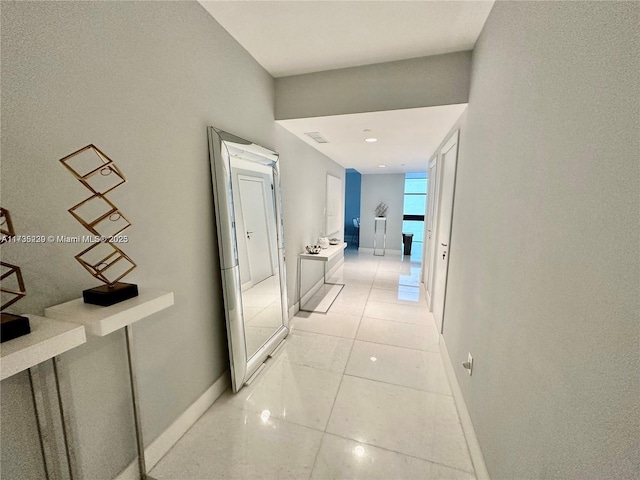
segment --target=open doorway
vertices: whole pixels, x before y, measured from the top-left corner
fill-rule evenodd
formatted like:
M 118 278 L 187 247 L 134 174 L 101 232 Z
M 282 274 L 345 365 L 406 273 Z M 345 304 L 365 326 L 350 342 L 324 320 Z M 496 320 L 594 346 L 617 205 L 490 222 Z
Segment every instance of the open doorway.
M 357 250 L 359 246 L 360 234 L 360 220 L 361 198 L 361 186 L 362 182 L 361 175 L 357 170 L 351 168 L 347 168 L 345 173 L 345 213 L 344 217 L 345 221 L 344 236 L 344 240 L 347 244 L 347 248 Z

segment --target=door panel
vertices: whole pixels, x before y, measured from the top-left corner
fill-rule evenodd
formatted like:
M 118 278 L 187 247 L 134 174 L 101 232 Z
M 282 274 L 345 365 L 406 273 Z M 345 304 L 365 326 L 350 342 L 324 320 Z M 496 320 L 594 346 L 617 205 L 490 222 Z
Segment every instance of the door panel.
M 432 296 L 433 313 L 439 330 L 442 334 L 443 330 L 444 311 L 449 255 L 451 243 L 451 229 L 455 184 L 457 157 L 458 132 L 456 132 L 442 150 L 441 159 L 441 186 L 439 193 L 437 228 L 434 245 L 435 256 L 433 260 L 434 272 Z
M 244 233 L 246 240 L 252 285 L 255 285 L 273 274 L 271 257 L 269 245 L 269 236 L 266 222 L 267 214 L 265 202 L 264 181 L 259 178 L 253 179 L 246 177 L 239 178 L 241 206 L 245 229 Z

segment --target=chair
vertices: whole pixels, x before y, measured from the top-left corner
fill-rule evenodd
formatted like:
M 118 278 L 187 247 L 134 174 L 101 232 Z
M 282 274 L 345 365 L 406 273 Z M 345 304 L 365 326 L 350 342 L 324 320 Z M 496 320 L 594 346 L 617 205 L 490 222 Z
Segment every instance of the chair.
M 359 244 L 359 235 L 360 223 L 359 218 L 353 218 L 352 221 L 353 227 L 354 229 L 351 240 L 353 242 L 358 246 Z

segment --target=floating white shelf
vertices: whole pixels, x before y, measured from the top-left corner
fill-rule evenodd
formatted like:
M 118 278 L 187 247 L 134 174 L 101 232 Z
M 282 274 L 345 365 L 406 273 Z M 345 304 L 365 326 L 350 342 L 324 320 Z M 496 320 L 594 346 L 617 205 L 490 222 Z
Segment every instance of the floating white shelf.
M 81 298 L 51 307 L 45 309 L 45 317 L 59 319 L 84 325 L 88 334 L 96 336 L 105 336 L 119 329 L 132 324 L 174 304 L 173 292 L 168 292 L 140 289 L 138 296 L 108 307 L 86 304 Z
M 330 245 L 327 249 L 323 249 L 317 254 L 301 253 L 300 257 L 306 260 L 311 260 L 327 262 L 335 256 L 346 248 L 347 243 L 342 243 L 337 245 Z
M 31 333 L 3 343 L 0 348 L 1 355 L 0 368 L 0 381 L 28 369 L 87 342 L 86 341 L 85 328 L 80 324 L 27 314 L 31 329 Z

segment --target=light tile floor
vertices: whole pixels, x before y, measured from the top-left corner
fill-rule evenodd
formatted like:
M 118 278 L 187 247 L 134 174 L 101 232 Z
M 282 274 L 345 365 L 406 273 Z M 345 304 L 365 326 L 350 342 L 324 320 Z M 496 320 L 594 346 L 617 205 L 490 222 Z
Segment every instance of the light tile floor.
M 420 263 L 396 256 L 377 257 L 347 250 L 340 274 L 346 286 L 327 314 L 301 312 L 291 321 L 292 330 L 285 344 L 258 379 L 237 394 L 225 393 L 184 436 L 150 473 L 157 480 L 234 479 L 288 479 L 473 480 L 475 476 L 455 404 L 438 349 L 438 336 L 433 317 L 427 310 L 423 289 L 419 282 Z

